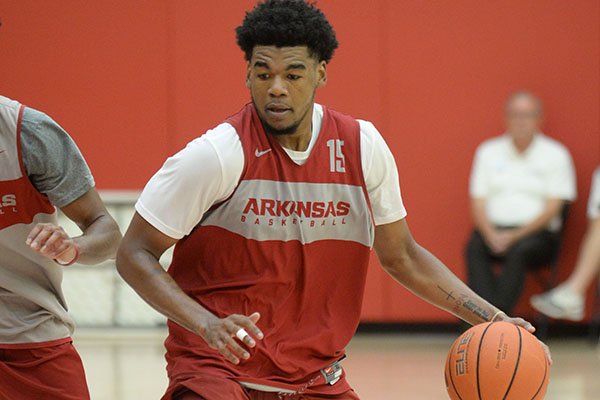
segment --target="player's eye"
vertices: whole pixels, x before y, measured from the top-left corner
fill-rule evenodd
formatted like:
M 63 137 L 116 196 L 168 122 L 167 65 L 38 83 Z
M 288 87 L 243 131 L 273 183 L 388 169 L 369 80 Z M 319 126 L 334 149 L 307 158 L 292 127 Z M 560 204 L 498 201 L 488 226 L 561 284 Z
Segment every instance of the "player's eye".
M 288 74 L 288 79 L 294 81 L 295 81 L 301 78 L 301 76 L 299 75 L 292 74 Z
M 265 80 L 269 79 L 269 74 L 265 73 L 259 73 L 261 74 L 257 74 L 257 77 L 261 80 Z

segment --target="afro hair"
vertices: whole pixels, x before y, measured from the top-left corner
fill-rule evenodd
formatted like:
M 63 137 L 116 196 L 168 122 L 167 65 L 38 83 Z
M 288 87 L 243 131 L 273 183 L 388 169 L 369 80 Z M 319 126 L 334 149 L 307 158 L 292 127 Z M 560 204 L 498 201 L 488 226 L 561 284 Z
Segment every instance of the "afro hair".
M 319 61 L 329 62 L 338 44 L 335 33 L 322 11 L 318 9 L 314 3 L 309 3 L 304 0 L 265 0 L 256 5 L 253 10 L 247 12 L 241 26 L 236 28 L 237 42 L 244 53 L 247 61 L 251 59 L 254 47 L 259 45 L 282 47 L 307 46 L 311 56 Z

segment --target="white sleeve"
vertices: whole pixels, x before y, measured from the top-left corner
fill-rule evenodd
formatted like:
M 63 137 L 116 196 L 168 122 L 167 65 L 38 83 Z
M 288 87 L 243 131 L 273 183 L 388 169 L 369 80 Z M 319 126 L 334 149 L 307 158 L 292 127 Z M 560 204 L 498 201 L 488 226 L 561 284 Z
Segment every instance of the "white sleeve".
M 485 198 L 489 196 L 489 178 L 487 175 L 485 163 L 485 143 L 478 147 L 475 153 L 470 176 L 469 189 L 469 193 L 472 198 Z
M 376 225 L 388 224 L 405 218 L 407 213 L 402 200 L 398 172 L 393 155 L 383 138 L 373 124 L 367 121 L 359 120 L 361 135 L 360 141 L 361 145 L 361 159 L 364 177 Z
M 157 173 L 148 182 L 135 206 L 136 211 L 153 226 L 166 235 L 175 239 L 180 239 L 189 234 L 202 218 L 205 212 L 215 204 L 229 197 L 235 189 L 242 174 L 244 163 L 244 156 L 240 140 L 233 127 L 228 124 L 222 124 L 204 135 L 192 141 L 182 150 L 168 159 Z
M 556 156 L 551 165 L 551 170 L 545 185 L 546 191 L 546 196 L 549 198 L 566 200 L 571 201 L 575 200 L 576 196 L 576 180 L 575 171 L 572 159 L 567 149 L 562 147 L 558 149 Z
M 592 185 L 590 191 L 590 195 L 588 203 L 588 219 L 595 219 L 600 217 L 600 166 L 595 172 L 592 181 Z

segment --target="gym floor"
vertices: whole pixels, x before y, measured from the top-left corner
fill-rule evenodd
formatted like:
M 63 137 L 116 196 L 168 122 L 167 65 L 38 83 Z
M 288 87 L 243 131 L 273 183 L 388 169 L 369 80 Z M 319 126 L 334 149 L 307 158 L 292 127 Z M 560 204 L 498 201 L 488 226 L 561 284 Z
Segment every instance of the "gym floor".
M 363 400 L 411 399 L 416 400 L 447 399 L 444 383 L 443 368 L 447 351 L 456 335 L 434 334 L 358 334 L 348 348 L 348 357 L 343 363 L 351 383 Z M 75 343 L 85 363 L 92 400 L 103 400 L 160 399 L 167 383 L 162 342 L 166 334 L 165 330 L 92 330 L 80 329 L 75 337 Z M 597 400 L 600 392 L 600 346 L 591 346 L 588 341 L 571 339 L 557 339 L 548 341 L 553 353 L 554 365 L 551 371 L 550 385 L 546 400 Z

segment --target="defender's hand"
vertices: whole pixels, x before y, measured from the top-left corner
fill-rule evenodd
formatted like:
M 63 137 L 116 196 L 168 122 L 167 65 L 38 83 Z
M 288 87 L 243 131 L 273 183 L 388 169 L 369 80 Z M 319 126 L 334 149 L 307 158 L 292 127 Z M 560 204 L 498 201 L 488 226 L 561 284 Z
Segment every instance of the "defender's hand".
M 200 335 L 208 344 L 212 348 L 218 351 L 229 361 L 234 364 L 239 364 L 240 360 L 250 358 L 250 353 L 239 344 L 236 340 L 236 334 L 242 329 L 247 333 L 243 337 L 243 343 L 250 348 L 256 347 L 256 340 L 261 340 L 264 336 L 260 329 L 255 325 L 260 318 L 260 314 L 256 312 L 249 316 L 235 314 L 221 319 L 214 316 L 210 317 L 205 323 Z
M 49 223 L 38 223 L 32 230 L 26 239 L 26 243 L 31 249 L 44 256 L 60 262 L 64 264 L 67 264 L 73 261 L 77 255 L 76 246 L 72 238 L 68 236 L 62 227 Z
M 507 315 L 503 313 L 498 316 L 497 321 L 503 321 L 511 323 L 521 327 L 533 334 L 536 329 L 532 324 L 525 320 L 521 318 L 512 318 L 507 316 Z M 551 353 L 549 347 L 543 342 L 538 340 L 542 346 L 546 355 L 546 357 L 550 365 L 553 363 Z

